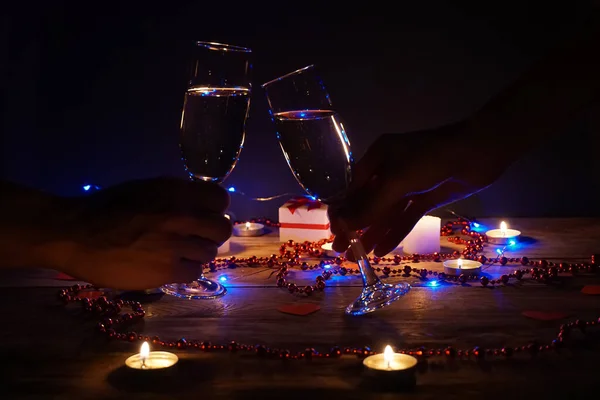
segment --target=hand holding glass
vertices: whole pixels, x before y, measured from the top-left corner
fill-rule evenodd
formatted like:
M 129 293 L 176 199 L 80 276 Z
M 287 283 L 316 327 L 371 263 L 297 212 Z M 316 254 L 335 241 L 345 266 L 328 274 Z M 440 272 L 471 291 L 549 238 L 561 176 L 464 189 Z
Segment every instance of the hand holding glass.
M 341 200 L 351 178 L 352 156 L 350 145 L 343 123 L 333 108 L 330 97 L 314 66 L 311 65 L 278 78 L 262 85 L 266 92 L 271 114 L 277 131 L 277 137 L 285 158 L 297 181 L 309 195 L 329 205 L 334 205 Z M 409 291 L 410 285 L 403 283 L 392 285 L 382 283 L 369 263 L 368 258 L 355 231 L 347 231 L 351 249 L 356 257 L 363 281 L 363 289 L 361 295 L 346 308 L 346 313 L 352 315 L 366 314 L 389 305 Z
M 251 50 L 242 47 L 210 42 L 196 42 L 195 51 L 190 67 L 190 78 L 184 100 L 180 130 L 180 147 L 185 168 L 190 179 L 221 183 L 226 179 L 236 165 L 244 142 L 246 121 L 250 102 L 250 74 L 251 66 L 249 58 Z M 194 282 L 185 284 L 175 283 L 164 286 L 160 289 L 167 294 L 190 299 L 211 299 L 224 295 L 227 291 L 220 283 L 209 280 L 202 275 Z

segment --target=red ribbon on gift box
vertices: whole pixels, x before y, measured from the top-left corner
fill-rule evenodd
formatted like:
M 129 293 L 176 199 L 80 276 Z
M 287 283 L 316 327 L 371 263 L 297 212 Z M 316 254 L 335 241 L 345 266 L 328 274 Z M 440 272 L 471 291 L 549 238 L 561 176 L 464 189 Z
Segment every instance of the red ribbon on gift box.
M 321 230 L 325 230 L 330 228 L 330 224 L 329 223 L 325 224 L 312 224 L 294 223 L 290 223 L 282 222 L 284 223 L 280 223 L 280 228 L 304 229 Z
M 288 201 L 288 205 L 287 207 L 293 215 L 297 209 L 305 205 L 307 206 L 307 212 L 312 210 L 321 208 L 322 204 L 321 202 L 305 197 L 297 197 L 299 198 L 294 198 Z

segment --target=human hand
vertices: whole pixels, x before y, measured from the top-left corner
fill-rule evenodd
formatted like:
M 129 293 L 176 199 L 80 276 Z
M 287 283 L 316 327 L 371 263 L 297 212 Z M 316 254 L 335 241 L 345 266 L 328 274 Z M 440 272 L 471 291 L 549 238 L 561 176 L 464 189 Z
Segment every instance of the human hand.
M 434 209 L 467 197 L 493 183 L 507 167 L 501 163 L 495 163 L 495 169 L 487 169 L 470 161 L 469 155 L 474 153 L 479 142 L 465 122 L 429 130 L 404 134 L 389 134 L 379 137 L 353 169 L 352 181 L 342 202 L 329 208 L 332 233 L 336 236 L 332 247 L 338 252 L 345 252 L 350 243 L 343 231 L 367 229 L 360 239 L 367 253 L 373 250 L 376 256 L 383 256 L 389 253 L 401 242 L 423 215 Z M 347 258 L 354 260 L 353 254 L 348 251 Z
M 218 185 L 170 178 L 157 178 L 123 183 L 74 200 L 70 207 L 75 208 L 61 228 L 75 244 L 61 262 L 63 271 L 77 278 L 101 287 L 108 287 L 126 290 L 138 290 L 158 287 L 166 283 L 189 282 L 200 276 L 202 263 L 212 260 L 217 255 L 218 247 L 231 236 L 231 223 L 223 214 L 229 204 L 228 193 Z

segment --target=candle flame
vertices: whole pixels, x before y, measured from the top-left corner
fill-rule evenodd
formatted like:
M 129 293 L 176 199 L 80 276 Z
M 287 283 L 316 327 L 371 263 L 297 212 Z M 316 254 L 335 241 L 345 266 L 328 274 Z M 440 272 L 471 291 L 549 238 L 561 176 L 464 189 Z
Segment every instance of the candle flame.
M 394 352 L 391 346 L 389 345 L 387 345 L 384 350 L 384 358 L 385 362 L 389 364 L 392 361 L 394 357 Z
M 146 360 L 148 358 L 150 351 L 150 350 L 148 342 L 144 342 L 141 346 L 140 353 L 140 357 L 142 360 Z
M 250 230 L 251 224 L 250 222 L 246 222 L 245 224 L 245 228 L 248 230 L 249 228 Z
M 506 222 L 502 221 L 500 224 L 500 230 L 503 236 L 505 236 L 507 232 L 507 226 Z
M 460 257 L 457 261 L 458 268 L 461 269 L 463 264 L 463 259 L 461 258 Z

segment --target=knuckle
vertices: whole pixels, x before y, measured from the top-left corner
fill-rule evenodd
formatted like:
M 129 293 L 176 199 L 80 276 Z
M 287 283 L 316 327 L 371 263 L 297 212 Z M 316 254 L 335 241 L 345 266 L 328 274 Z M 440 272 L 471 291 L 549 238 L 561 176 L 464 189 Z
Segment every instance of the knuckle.
M 398 135 L 389 133 L 385 133 L 385 134 L 380 135 L 375 141 L 371 147 L 376 150 L 380 152 L 386 152 L 392 150 L 390 147 L 396 139 Z
M 215 193 L 218 198 L 219 201 L 224 204 L 228 204 L 229 202 L 229 195 L 227 190 L 223 187 L 219 185 L 213 185 L 215 188 Z
M 219 220 L 219 224 L 218 229 L 214 230 L 217 235 L 219 240 L 218 241 L 222 243 L 223 242 L 227 240 L 232 234 L 232 230 L 233 230 L 232 224 L 230 220 L 224 217 L 220 217 Z
M 208 245 L 206 251 L 206 259 L 200 261 L 204 262 L 208 262 L 216 258 L 218 253 L 218 247 L 215 245 Z

